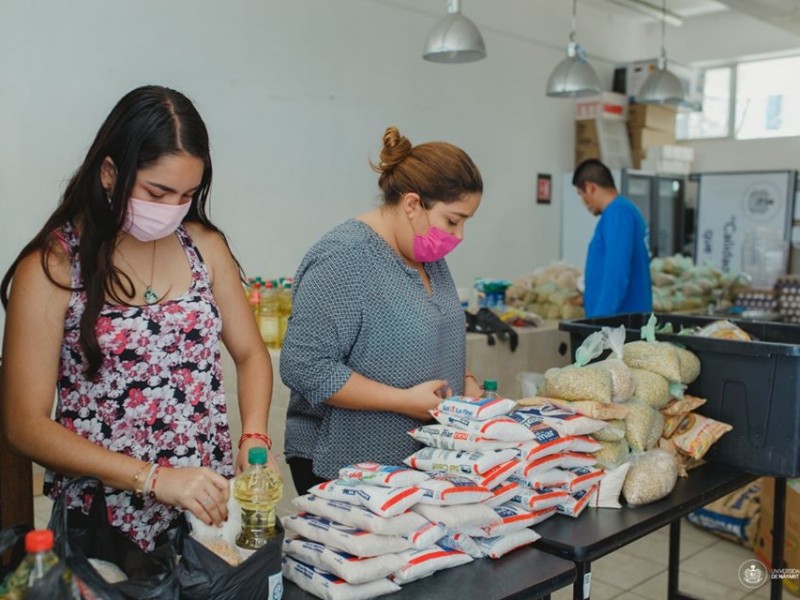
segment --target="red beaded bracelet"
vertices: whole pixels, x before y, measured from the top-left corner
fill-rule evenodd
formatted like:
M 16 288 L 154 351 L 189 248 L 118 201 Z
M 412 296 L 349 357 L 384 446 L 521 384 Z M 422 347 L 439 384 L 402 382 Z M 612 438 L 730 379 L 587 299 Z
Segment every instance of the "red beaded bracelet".
M 261 433 L 253 432 L 255 433 L 243 433 L 240 438 L 238 444 L 238 448 L 240 449 L 242 444 L 245 440 L 253 438 L 258 439 L 265 443 L 268 449 L 271 450 L 272 446 L 272 442 L 269 436 L 265 434 Z
M 152 479 L 148 480 L 149 484 L 144 491 L 150 498 L 155 499 L 156 497 L 155 490 L 158 479 L 159 473 L 162 467 L 160 465 L 156 465 L 154 470 L 152 474 Z

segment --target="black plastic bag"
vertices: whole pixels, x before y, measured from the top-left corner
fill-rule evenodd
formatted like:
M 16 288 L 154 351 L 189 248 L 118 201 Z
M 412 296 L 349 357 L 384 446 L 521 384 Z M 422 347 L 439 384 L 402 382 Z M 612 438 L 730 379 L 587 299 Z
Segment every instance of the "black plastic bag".
M 488 345 L 494 345 L 495 341 L 494 336 L 496 335 L 502 341 L 508 340 L 510 349 L 512 352 L 516 350 L 518 343 L 518 334 L 512 327 L 503 321 L 493 312 L 489 309 L 484 307 L 479 309 L 477 313 L 473 314 L 468 311 L 465 312 L 467 327 L 467 332 L 481 333 L 487 335 L 487 341 Z
M 235 568 L 189 535 L 184 536 L 182 546 L 182 557 L 178 567 L 182 600 L 257 600 L 281 598 L 283 589 L 281 569 L 281 556 L 284 532 L 280 523 L 276 518 L 276 527 L 279 532 L 269 543 L 256 551 Z
M 81 477 L 72 480 L 65 485 L 62 495 L 54 503 L 49 527 L 55 533 L 57 554 L 62 558 L 84 586 L 99 598 L 114 600 L 130 599 L 143 600 L 178 600 L 180 595 L 176 570 L 179 546 L 187 527 L 183 519 L 158 537 L 154 551 L 149 553 L 145 552 L 134 542 L 109 524 L 103 484 L 97 478 Z M 108 584 L 89 562 L 89 557 L 113 563 L 128 575 L 128 580 L 113 584 Z M 78 510 L 69 510 L 66 505 L 67 490 L 88 490 L 93 494 L 92 505 L 88 516 Z

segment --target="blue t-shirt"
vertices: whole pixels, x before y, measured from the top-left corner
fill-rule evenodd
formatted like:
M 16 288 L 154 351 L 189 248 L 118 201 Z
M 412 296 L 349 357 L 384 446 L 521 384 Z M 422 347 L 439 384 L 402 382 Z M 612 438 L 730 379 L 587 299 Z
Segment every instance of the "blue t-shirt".
M 293 310 L 281 351 L 280 376 L 291 391 L 286 423 L 285 448 L 286 458 L 299 457 L 313 460 L 313 472 L 320 477 L 335 478 L 340 468 L 358 462 L 368 461 L 401 466 L 404 459 L 422 446 L 406 433 L 424 423 L 395 412 L 355 410 L 335 407 L 324 402 L 344 385 L 354 371 L 370 379 L 399 389 L 436 379 L 446 380 L 455 395 L 463 392 L 466 363 L 465 318 L 451 274 L 444 260 L 424 264 L 433 290 L 429 296 L 417 270 L 409 266 L 376 232 L 360 220 L 352 219 L 328 232 L 309 250 L 298 269 L 293 288 Z
M 625 197 L 618 195 L 602 212 L 588 249 L 585 272 L 584 308 L 587 318 L 627 313 L 651 312 L 652 308 L 652 292 L 649 266 L 648 229 L 638 208 Z

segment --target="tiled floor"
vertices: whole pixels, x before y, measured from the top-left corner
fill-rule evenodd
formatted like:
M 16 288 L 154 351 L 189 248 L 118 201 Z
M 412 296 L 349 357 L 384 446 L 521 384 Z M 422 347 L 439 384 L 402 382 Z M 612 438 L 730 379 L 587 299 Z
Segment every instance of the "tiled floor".
M 744 587 L 738 580 L 738 570 L 743 562 L 754 557 L 751 551 L 701 530 L 685 521 L 681 528 L 681 552 L 680 591 L 705 600 L 740 600 L 746 598 L 769 599 L 769 588 L 767 584 L 754 592 Z M 596 600 L 664 600 L 667 590 L 668 528 L 666 527 L 601 559 L 592 564 L 591 599 Z M 50 500 L 38 495 L 34 501 L 36 527 L 45 527 L 50 515 Z M 572 596 L 572 587 L 560 590 L 552 595 L 552 600 L 570 600 Z M 788 592 L 784 592 L 784 598 L 790 598 Z

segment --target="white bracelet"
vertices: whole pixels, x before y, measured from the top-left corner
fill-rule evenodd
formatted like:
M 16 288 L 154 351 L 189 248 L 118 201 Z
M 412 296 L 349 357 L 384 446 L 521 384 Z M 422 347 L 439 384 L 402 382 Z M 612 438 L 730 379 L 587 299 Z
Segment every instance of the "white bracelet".
M 152 478 L 157 468 L 158 464 L 153 464 L 150 468 L 144 482 L 142 494 L 146 496 L 151 492 L 150 487 Z

